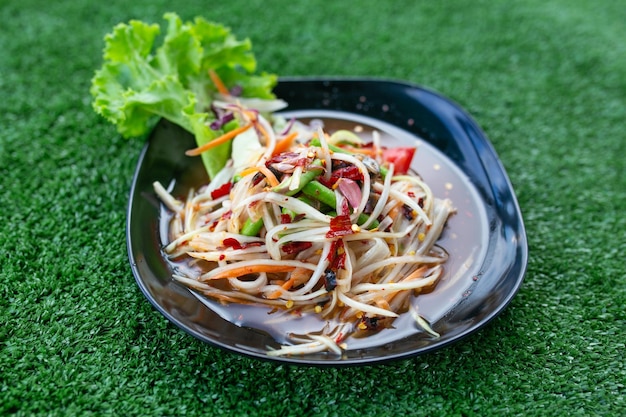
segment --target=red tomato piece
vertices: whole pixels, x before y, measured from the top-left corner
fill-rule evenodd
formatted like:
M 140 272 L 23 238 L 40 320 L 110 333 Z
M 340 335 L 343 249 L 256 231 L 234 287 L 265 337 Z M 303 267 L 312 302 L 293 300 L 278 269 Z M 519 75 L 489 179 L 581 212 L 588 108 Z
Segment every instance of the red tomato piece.
M 382 157 L 385 162 L 394 164 L 394 174 L 403 174 L 407 173 L 410 167 L 416 148 L 406 147 L 396 147 L 394 148 L 384 148 L 383 151 Z

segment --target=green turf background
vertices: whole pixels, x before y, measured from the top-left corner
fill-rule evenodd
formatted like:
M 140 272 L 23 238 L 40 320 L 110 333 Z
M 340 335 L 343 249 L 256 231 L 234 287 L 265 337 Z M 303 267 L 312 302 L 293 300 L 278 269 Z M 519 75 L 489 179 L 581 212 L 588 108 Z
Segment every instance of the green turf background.
M 626 415 L 626 269 L 625 265 L 626 237 L 626 6 L 623 1 L 558 0 L 492 1 L 199 1 L 131 0 L 83 1 L 0 0 L 0 414 L 70 416 L 194 415 L 341 416 L 370 415 L 479 415 Z M 435 353 L 382 366 L 344 369 L 298 368 L 244 358 L 202 344 L 167 322 L 146 300 L 135 285 L 127 260 L 125 242 L 125 213 L 130 182 L 142 141 L 126 141 L 91 110 L 88 89 L 92 74 L 101 62 L 102 37 L 117 23 L 132 18 L 158 22 L 165 11 L 176 11 L 187 20 L 198 14 L 231 26 L 239 37 L 251 37 L 261 69 L 287 76 L 370 76 L 400 79 L 424 85 L 454 99 L 471 113 L 491 139 L 515 188 L 529 234 L 530 258 L 525 283 L 507 310 L 479 333 L 455 345 Z

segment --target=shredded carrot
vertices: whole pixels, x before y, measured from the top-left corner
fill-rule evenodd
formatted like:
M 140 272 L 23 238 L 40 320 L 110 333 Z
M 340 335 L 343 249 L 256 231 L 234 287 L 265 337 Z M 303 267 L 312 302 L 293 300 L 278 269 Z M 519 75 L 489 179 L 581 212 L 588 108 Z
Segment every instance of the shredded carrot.
M 254 166 L 253 166 L 245 169 L 239 173 L 239 176 L 243 178 L 244 177 L 248 175 L 259 171 L 258 167 Z
M 240 172 L 239 175 L 242 177 L 244 177 L 255 172 L 261 172 L 266 178 L 270 186 L 274 187 L 280 184 L 278 180 L 271 170 L 261 164 L 260 166 L 255 166 L 247 168 Z
M 402 282 L 406 282 L 415 280 L 416 279 L 424 278 L 425 274 L 426 273 L 428 268 L 426 266 L 422 266 L 414 271 L 402 280 Z
M 241 133 L 249 129 L 253 125 L 250 123 L 232 130 L 219 137 L 214 139 L 207 143 L 199 147 L 185 151 L 186 156 L 197 156 L 206 151 L 228 141 L 232 139 Z
M 274 273 L 289 272 L 296 268 L 295 266 L 285 265 L 252 265 L 248 266 L 239 267 L 223 271 L 209 278 L 212 279 L 233 278 L 255 273 L 259 273 L 263 272 L 268 273 Z
M 283 290 L 287 291 L 292 287 L 296 280 L 295 276 L 290 278 L 290 279 L 284 282 L 281 286 Z M 276 299 L 281 296 L 282 291 L 278 290 L 267 296 L 268 299 Z
M 297 278 L 296 276 L 292 276 L 290 279 L 285 282 L 282 286 L 283 289 L 287 290 L 291 289 L 296 282 Z
M 258 116 L 257 112 L 250 110 L 246 110 L 245 108 L 241 108 L 242 114 L 246 116 L 251 121 L 256 122 L 258 118 Z
M 399 210 L 400 206 L 399 203 L 397 203 L 389 210 L 388 215 L 393 219 L 397 218 L 399 215 Z
M 275 187 L 279 185 L 280 184 L 278 180 L 274 174 L 268 168 L 263 165 L 258 167 L 259 171 L 265 176 L 270 185 L 270 186 Z
M 298 135 L 298 132 L 292 132 L 276 143 L 275 147 L 273 151 L 272 155 L 276 155 L 284 152 L 288 150 L 292 145 L 295 139 Z
M 307 268 L 297 267 L 292 271 L 288 280 L 281 283 L 275 282 L 280 285 L 281 285 L 282 289 L 287 291 L 294 287 L 304 283 L 309 280 L 312 275 L 313 271 Z M 282 291 L 278 290 L 267 296 L 268 299 L 275 299 L 281 296 Z
M 376 156 L 376 150 L 372 148 L 357 148 L 350 146 L 342 146 L 342 150 L 343 149 L 352 153 L 362 154 L 367 155 L 372 157 Z
M 209 69 L 208 72 L 211 79 L 216 88 L 219 93 L 225 96 L 230 96 L 230 92 L 229 91 L 217 73 L 213 69 Z

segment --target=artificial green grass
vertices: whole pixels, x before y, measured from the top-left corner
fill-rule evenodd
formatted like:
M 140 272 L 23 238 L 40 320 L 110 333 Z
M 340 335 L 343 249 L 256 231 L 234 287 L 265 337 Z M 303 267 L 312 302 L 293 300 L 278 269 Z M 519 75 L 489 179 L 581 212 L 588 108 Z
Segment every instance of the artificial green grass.
M 223 2 L 143 0 L 106 2 L 5 0 L 0 5 L 0 207 L 0 415 L 266 415 L 270 416 L 417 415 L 626 415 L 626 312 L 625 221 L 626 193 L 626 9 L 620 1 L 420 2 L 233 1 Z M 143 142 L 124 140 L 90 109 L 89 81 L 101 61 L 102 38 L 116 23 L 133 18 L 158 22 L 165 11 L 175 11 L 187 20 L 198 14 L 231 26 L 236 34 L 252 38 L 261 69 L 287 76 L 368 76 L 401 79 L 427 86 L 456 100 L 472 114 L 493 142 L 516 190 L 528 231 L 530 259 L 524 286 L 504 313 L 478 334 L 436 353 L 375 367 L 324 369 L 291 367 L 244 358 L 202 344 L 166 321 L 143 297 L 133 281 L 125 249 L 125 212 L 132 173 Z

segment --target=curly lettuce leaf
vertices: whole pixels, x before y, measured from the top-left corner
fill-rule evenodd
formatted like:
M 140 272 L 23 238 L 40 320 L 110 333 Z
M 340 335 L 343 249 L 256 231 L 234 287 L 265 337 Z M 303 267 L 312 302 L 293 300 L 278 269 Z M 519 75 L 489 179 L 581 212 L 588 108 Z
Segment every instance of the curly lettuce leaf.
M 167 24 L 161 45 L 155 45 L 161 34 L 161 27 L 157 24 L 150 24 L 136 20 L 116 25 L 104 38 L 103 65 L 94 75 L 90 89 L 93 99 L 92 105 L 94 110 L 116 126 L 119 133 L 125 137 L 135 137 L 145 135 L 159 118 L 165 118 L 194 134 L 198 147 L 222 134 L 208 127 L 214 116 L 209 108 L 217 92 L 209 76 L 209 69 L 214 70 L 228 87 L 239 87 L 243 97 L 266 99 L 275 99 L 272 90 L 278 78 L 271 74 L 254 74 L 257 65 L 249 39 L 237 40 L 227 27 L 196 17 L 193 22 L 183 22 L 175 13 L 168 13 L 163 16 Z M 224 144 L 202 154 L 202 160 L 211 179 L 225 165 L 230 155 L 230 144 Z

